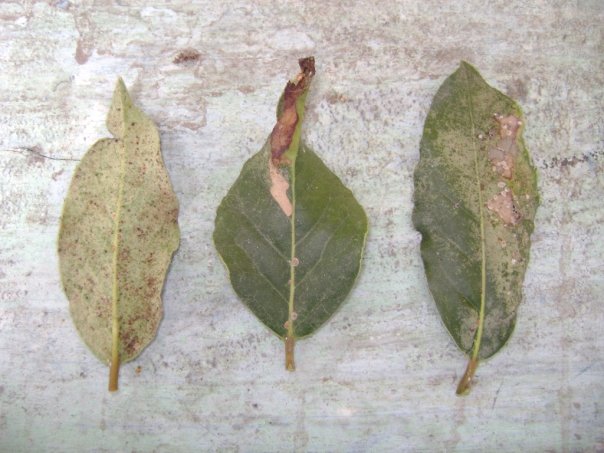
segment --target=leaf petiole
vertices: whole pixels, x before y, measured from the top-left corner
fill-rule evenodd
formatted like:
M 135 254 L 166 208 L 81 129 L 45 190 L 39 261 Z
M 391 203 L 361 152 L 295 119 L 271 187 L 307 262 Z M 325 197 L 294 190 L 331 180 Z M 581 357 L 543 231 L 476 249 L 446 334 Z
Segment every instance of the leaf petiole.
M 112 353 L 112 361 L 110 366 L 110 370 L 109 383 L 108 390 L 111 392 L 118 391 L 118 382 L 120 362 L 119 353 Z
M 472 357 L 469 362 L 465 372 L 458 385 L 456 392 L 457 395 L 464 395 L 468 393 L 470 389 L 470 385 L 479 362 L 477 358 Z
M 285 366 L 288 371 L 295 371 L 294 353 L 295 339 L 293 336 L 287 335 L 285 339 Z

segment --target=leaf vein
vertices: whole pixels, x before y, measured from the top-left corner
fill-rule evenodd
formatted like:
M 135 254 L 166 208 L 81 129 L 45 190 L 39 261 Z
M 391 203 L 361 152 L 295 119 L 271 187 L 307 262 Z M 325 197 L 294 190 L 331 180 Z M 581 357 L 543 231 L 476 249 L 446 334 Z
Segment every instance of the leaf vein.
M 327 248 L 330 242 L 333 238 L 342 225 L 348 220 L 349 214 L 347 213 L 332 232 L 329 238 L 326 240 L 322 250 L 316 262 L 312 266 L 296 284 L 295 286 L 298 287 L 312 272 L 318 265 L 322 259 Z
M 235 243 L 236 247 L 240 249 L 248 258 L 253 267 L 258 273 L 269 285 L 283 300 L 283 301 L 287 302 L 287 298 L 283 295 L 265 273 L 264 274 L 256 264 L 252 258 L 245 249 L 238 244 Z
M 456 286 L 454 281 L 449 275 L 447 271 L 443 266 L 440 260 L 435 260 L 435 262 L 440 269 L 442 274 L 445 278 L 449 284 L 451 289 L 457 294 L 461 297 L 463 302 L 474 311 L 477 312 L 476 308 L 470 301 Z
M 443 233 L 441 234 L 436 227 L 431 233 L 433 235 L 445 240 L 446 241 L 459 251 L 459 253 L 463 255 L 465 257 L 471 262 L 472 262 L 472 258 L 468 252 L 466 251 L 452 239 Z
M 322 219 L 324 215 L 327 211 L 327 205 L 330 203 L 331 199 L 327 200 L 325 200 L 325 204 L 323 206 L 321 213 L 315 222 L 309 229 L 300 239 L 296 241 L 296 245 L 299 246 L 307 239 L 316 228 Z
M 257 234 L 260 237 L 287 263 L 289 263 L 288 259 L 272 242 L 260 229 L 258 225 L 252 221 L 252 219 L 247 216 L 243 207 L 239 204 L 234 210 L 236 214 L 240 214 L 248 223 Z

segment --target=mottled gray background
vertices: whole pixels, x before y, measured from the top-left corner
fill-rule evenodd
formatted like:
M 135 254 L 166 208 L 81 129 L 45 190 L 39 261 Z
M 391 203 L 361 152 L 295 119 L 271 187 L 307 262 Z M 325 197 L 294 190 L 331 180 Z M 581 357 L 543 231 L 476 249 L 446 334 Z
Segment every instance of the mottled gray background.
M 549 1 L 356 1 L 254 2 L 32 1 L 0 2 L 0 450 L 5 451 L 453 451 L 604 451 L 604 243 L 604 4 L 601 0 Z M 516 331 L 504 350 L 480 366 L 472 393 L 464 399 L 454 396 L 455 385 L 467 362 L 443 328 L 428 291 L 418 250 L 419 238 L 411 225 L 412 177 L 424 120 L 432 98 L 444 78 L 455 70 L 461 58 L 473 63 L 490 83 L 517 99 L 526 113 L 525 139 L 537 165 L 542 198 Z M 304 138 L 365 205 L 371 225 L 362 274 L 347 302 L 327 326 L 297 345 L 297 372 L 284 371 L 283 346 L 236 298 L 211 241 L 215 209 L 247 158 L 260 149 L 274 122 L 275 104 L 286 80 L 297 72 L 298 57 L 314 54 L 318 71 L 309 96 Z M 107 393 L 107 368 L 93 357 L 76 335 L 60 285 L 55 248 L 62 202 L 77 162 L 95 140 L 107 135 L 104 123 L 116 77 L 123 76 L 135 101 L 159 124 L 166 164 L 181 203 L 182 242 L 165 285 L 165 315 L 157 338 L 136 361 L 122 367 L 120 392 Z M 200 53 L 196 61 L 173 63 L 177 54 L 188 47 Z

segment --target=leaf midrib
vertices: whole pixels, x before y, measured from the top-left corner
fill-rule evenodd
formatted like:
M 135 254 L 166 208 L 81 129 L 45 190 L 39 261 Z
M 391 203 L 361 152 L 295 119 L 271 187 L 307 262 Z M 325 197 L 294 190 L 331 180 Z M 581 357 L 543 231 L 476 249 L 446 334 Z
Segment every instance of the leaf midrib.
M 309 269 L 306 270 L 300 280 L 297 279 L 296 267 L 292 265 L 293 259 L 288 259 L 274 244 L 251 218 L 247 216 L 244 209 L 241 209 L 242 203 L 239 203 L 237 212 L 241 214 L 254 231 L 270 248 L 276 252 L 281 259 L 290 266 L 290 277 L 291 279 L 293 267 L 294 283 L 294 290 L 302 284 L 308 275 L 319 265 L 322 260 L 325 250 L 337 232 L 345 223 L 349 216 L 347 215 L 341 219 L 325 243 L 318 258 Z M 290 253 L 292 257 L 295 257 L 299 246 L 305 242 L 312 236 L 328 210 L 325 205 L 317 219 L 304 235 L 299 239 L 295 241 L 293 249 Z M 237 246 L 246 256 L 250 257 L 250 261 L 255 269 L 283 301 L 289 306 L 289 297 L 282 294 L 271 280 L 258 267 L 251 258 L 245 248 Z M 290 229 L 293 237 L 297 232 L 295 220 L 290 221 Z M 293 199 L 295 198 L 293 190 L 292 192 L 292 206 L 294 206 Z M 295 188 L 292 177 L 292 189 Z M 294 303 L 296 293 L 294 292 Z M 239 196 L 236 197 L 240 201 Z
M 114 225 L 112 268 L 112 339 L 110 379 L 110 390 L 117 390 L 117 376 L 120 360 L 119 342 L 120 338 L 119 312 L 120 312 L 119 300 L 120 296 L 118 276 L 118 263 L 121 238 L 120 229 L 124 191 L 125 179 L 126 157 L 126 148 L 123 138 L 119 142 L 120 158 L 119 180 Z M 115 378 L 116 389 L 112 389 L 112 384 Z
M 266 243 L 286 262 L 288 261 L 287 258 L 279 248 L 277 248 L 273 242 L 262 232 L 257 224 L 250 218 L 245 214 L 245 209 L 241 208 L 237 209 L 253 228 L 253 229 L 264 241 Z M 240 206 L 242 205 L 240 202 Z
M 318 259 L 315 262 L 304 274 L 302 278 L 294 285 L 297 287 L 305 281 L 305 280 L 319 264 L 323 258 L 325 252 L 329 244 L 339 230 L 349 218 L 349 213 L 344 217 L 342 219 L 333 230 L 331 234 L 324 244 Z
M 295 281 L 296 272 L 295 274 L 296 248 L 296 159 L 294 159 L 291 165 L 290 170 L 291 177 L 292 213 L 290 217 L 291 247 L 291 251 L 289 264 L 290 268 L 290 279 L 289 283 L 290 291 L 288 303 L 288 320 L 287 335 L 291 338 L 295 338 L 293 313 L 295 309 L 294 305 L 296 284 Z
M 474 168 L 478 193 L 480 238 L 481 258 L 481 283 L 480 306 L 478 317 L 478 326 L 476 331 L 472 353 L 472 359 L 477 360 L 480 350 L 484 323 L 486 300 L 486 244 L 485 225 L 483 201 L 482 187 L 479 168 L 479 153 L 475 138 L 476 134 L 473 106 L 472 93 L 468 76 L 468 69 L 464 70 L 465 91 L 467 95 L 469 106 L 467 110 L 469 114 L 472 132 L 471 139 L 474 155 Z
M 323 217 L 327 211 L 327 205 L 331 202 L 331 198 L 327 199 L 329 200 L 325 200 L 322 210 L 316 221 L 314 223 L 308 230 L 301 238 L 297 240 L 296 244 L 299 246 L 306 241 L 307 238 L 310 237 L 321 221 L 322 221 Z
M 244 248 L 237 244 L 234 245 L 240 249 L 249 260 L 252 266 L 258 273 L 280 297 L 284 302 L 288 303 L 288 298 L 281 293 L 275 285 L 264 272 L 263 273 L 249 254 Z

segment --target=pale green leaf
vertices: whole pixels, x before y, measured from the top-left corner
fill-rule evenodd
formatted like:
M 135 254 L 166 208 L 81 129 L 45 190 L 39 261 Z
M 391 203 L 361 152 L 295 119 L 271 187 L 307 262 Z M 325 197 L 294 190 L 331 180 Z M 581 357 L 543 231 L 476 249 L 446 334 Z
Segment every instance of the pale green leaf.
M 155 337 L 162 315 L 161 291 L 171 258 L 179 243 L 178 214 L 178 202 L 171 185 L 161 156 L 159 134 L 151 120 L 133 105 L 121 78 L 117 84 L 107 122 L 108 129 L 116 138 L 97 141 L 83 158 L 75 172 L 64 205 L 58 242 L 61 276 L 64 289 L 69 301 L 72 318 L 82 338 L 95 355 L 105 363 L 111 363 L 110 390 L 116 390 L 119 364 L 135 358 Z

